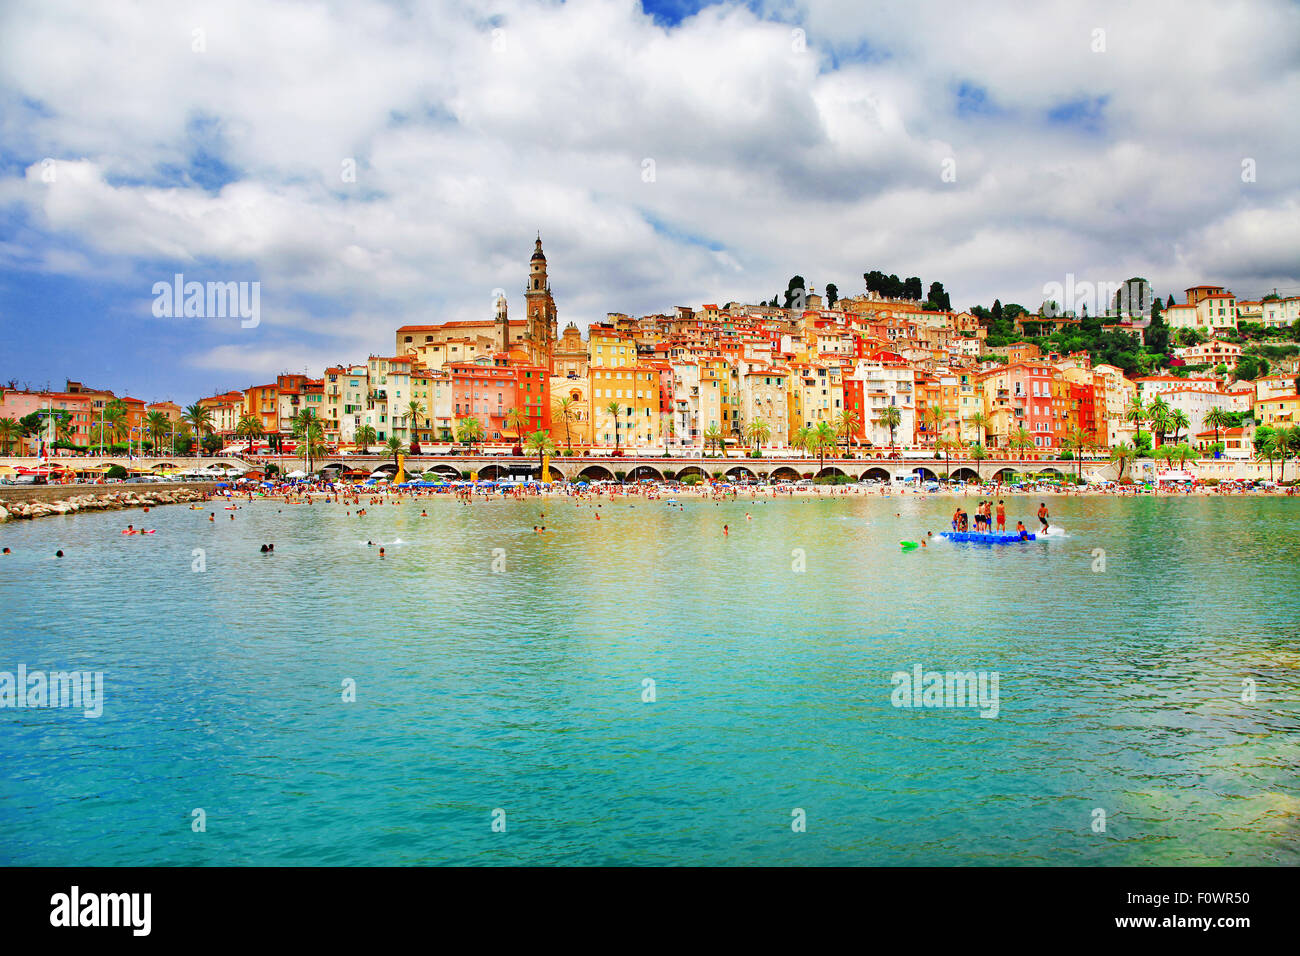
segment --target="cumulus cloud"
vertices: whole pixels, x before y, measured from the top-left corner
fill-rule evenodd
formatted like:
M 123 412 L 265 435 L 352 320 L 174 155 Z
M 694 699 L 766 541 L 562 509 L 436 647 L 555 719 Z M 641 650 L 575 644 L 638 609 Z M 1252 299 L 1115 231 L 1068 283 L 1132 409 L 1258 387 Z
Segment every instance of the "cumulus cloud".
M 1210 280 L 1249 296 L 1274 285 L 1299 291 L 1297 128 L 1288 119 L 1300 95 L 1300 7 L 1282 0 L 1072 4 L 861 3 L 845 0 L 710 5 L 672 26 L 659 25 L 632 0 L 502 1 L 491 10 L 454 0 L 410 4 L 253 2 L 86 5 L 35 1 L 6 4 L 0 19 L 0 210 L 23 239 L 0 247 L 0 266 L 10 281 L 28 271 L 121 280 L 123 309 L 141 307 L 141 285 L 182 270 L 200 279 L 259 279 L 266 318 L 255 339 L 221 340 L 219 330 L 196 337 L 189 358 L 197 369 L 252 369 L 307 353 L 331 362 L 389 349 L 397 324 L 488 316 L 496 287 L 519 301 L 534 230 L 542 230 L 562 321 L 772 295 L 795 273 L 852 294 L 869 268 L 943 281 L 956 304 L 1040 300 L 1042 284 L 1070 273 L 1100 281 L 1145 274 L 1162 290 Z M 1247 157 L 1258 175 L 1242 181 Z

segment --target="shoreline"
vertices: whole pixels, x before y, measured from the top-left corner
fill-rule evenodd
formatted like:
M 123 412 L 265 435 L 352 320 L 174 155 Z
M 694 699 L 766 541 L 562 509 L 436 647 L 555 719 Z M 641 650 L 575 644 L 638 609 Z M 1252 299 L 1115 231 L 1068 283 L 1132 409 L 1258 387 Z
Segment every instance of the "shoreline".
M 157 507 L 175 504 L 205 502 L 211 498 L 216 485 L 208 483 L 197 483 L 183 486 L 159 487 L 146 491 L 103 490 L 102 486 L 36 486 L 19 490 L 6 488 L 0 490 L 0 524 L 15 520 L 29 520 L 42 517 L 73 514 L 85 511 L 107 511 Z

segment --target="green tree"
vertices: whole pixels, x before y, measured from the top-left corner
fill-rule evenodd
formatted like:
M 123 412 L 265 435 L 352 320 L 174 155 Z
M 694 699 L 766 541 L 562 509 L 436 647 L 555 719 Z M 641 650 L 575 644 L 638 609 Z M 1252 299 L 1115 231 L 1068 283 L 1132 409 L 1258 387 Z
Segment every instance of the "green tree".
M 895 406 L 888 406 L 882 410 L 878 418 L 879 422 L 890 430 L 890 445 L 891 449 L 895 447 L 895 433 L 901 422 L 901 411 Z
M 1146 417 L 1150 421 L 1157 445 L 1163 445 L 1165 436 L 1172 428 L 1172 411 L 1166 401 L 1158 395 L 1147 406 Z
M 482 442 L 486 435 L 481 421 L 477 417 L 467 416 L 456 420 L 455 433 L 457 442 L 467 445 L 472 451 L 474 444 Z
M 323 423 L 313 409 L 302 409 L 293 418 L 291 422 L 292 433 L 299 445 L 305 447 L 305 454 L 301 449 L 297 452 L 300 457 L 304 457 L 307 472 L 311 474 L 314 457 L 325 454 L 323 442 Z
M 571 422 L 577 413 L 576 403 L 571 396 L 562 396 L 554 402 L 553 407 L 554 411 L 564 424 L 566 435 L 566 446 L 568 450 L 572 451 L 571 432 Z
M 1134 422 L 1135 430 L 1135 435 L 1141 431 L 1141 423 L 1147 419 L 1147 407 L 1142 401 L 1140 395 L 1135 392 L 1123 409 L 1123 420 Z
M 415 432 L 420 428 L 420 420 L 425 413 L 424 405 L 417 399 L 411 399 L 407 404 L 405 408 L 406 411 L 408 438 L 415 440 Z
M 150 435 L 155 454 L 161 455 L 161 439 L 169 433 L 171 428 L 171 421 L 166 414 L 158 410 L 148 412 L 145 418 L 145 425 Z
M 1023 454 L 1036 446 L 1032 433 L 1025 426 L 1019 426 L 1008 438 L 1008 444 L 1011 449 L 1019 451 Z
M 1190 420 L 1185 411 L 1180 408 L 1174 408 L 1169 414 L 1168 420 L 1170 425 L 1173 429 L 1173 437 L 1172 441 L 1176 446 L 1179 442 L 1179 435 L 1182 429 L 1186 428 L 1190 428 Z
M 398 456 L 403 452 L 405 445 L 402 439 L 396 435 L 391 435 L 384 444 L 384 449 L 386 453 L 392 455 L 395 467 L 399 465 Z
M 21 434 L 21 428 L 17 420 L 9 417 L 0 418 L 0 447 L 3 447 L 6 455 L 12 453 L 12 446 Z
M 181 419 L 193 428 L 197 440 L 196 449 L 196 458 L 199 457 L 198 452 L 200 451 L 204 432 L 212 430 L 212 411 L 196 402 L 186 407 Z
M 555 452 L 555 447 L 548 433 L 543 430 L 537 430 L 526 436 L 523 443 L 527 449 L 538 457 L 541 480 L 548 481 L 549 477 L 543 470 L 545 456 Z
M 510 408 L 507 412 L 505 417 L 506 425 L 515 431 L 515 439 L 517 443 L 522 444 L 524 435 L 523 431 L 528 423 L 528 416 L 522 411 L 515 408 Z
M 373 426 L 367 424 L 356 428 L 353 439 L 353 443 L 356 450 L 363 455 L 369 451 L 370 446 L 376 443 L 377 439 L 376 431 Z
M 971 457 L 976 462 L 977 481 L 982 481 L 980 470 L 980 464 L 987 459 L 988 454 L 986 449 L 982 442 L 974 442 L 969 445 Z
M 770 440 L 771 434 L 771 427 L 763 419 L 754 419 L 745 426 L 745 436 L 747 440 L 753 446 L 755 453 L 759 452 L 761 445 Z
M 1122 442 L 1110 449 L 1110 459 L 1118 464 L 1117 479 L 1121 481 L 1125 478 L 1127 472 L 1132 462 L 1137 456 L 1137 452 L 1134 446 Z
M 1256 429 L 1253 442 L 1256 460 L 1267 458 L 1270 465 L 1270 480 L 1273 480 L 1273 462 L 1277 454 L 1278 449 L 1275 430 L 1269 427 L 1261 426 Z
M 819 471 L 824 470 L 825 455 L 828 450 L 834 450 L 838 444 L 838 437 L 834 428 L 827 422 L 821 421 L 813 428 L 808 439 L 811 447 L 819 456 Z
M 828 283 L 825 290 L 826 296 L 827 308 L 833 309 L 839 298 L 838 290 L 835 283 Z
M 857 411 L 845 408 L 835 419 L 833 426 L 844 439 L 845 454 L 848 455 L 850 440 L 861 424 L 861 417 Z
M 1068 450 L 1076 455 L 1076 478 L 1081 481 L 1082 455 L 1094 445 L 1091 434 L 1087 430 L 1073 425 L 1068 431 L 1063 443 L 1063 450 Z
M 612 401 L 606 406 L 605 411 L 612 416 L 614 429 L 615 445 L 616 453 L 620 446 L 619 417 L 622 411 L 622 405 L 617 401 Z

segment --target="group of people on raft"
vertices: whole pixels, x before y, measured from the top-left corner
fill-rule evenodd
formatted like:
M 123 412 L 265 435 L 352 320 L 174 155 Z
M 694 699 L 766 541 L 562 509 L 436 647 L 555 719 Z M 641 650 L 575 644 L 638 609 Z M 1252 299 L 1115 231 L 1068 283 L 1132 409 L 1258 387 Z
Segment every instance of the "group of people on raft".
M 998 500 L 995 512 L 992 501 L 982 501 L 977 504 L 973 517 L 975 533 L 1006 533 L 1005 504 L 1003 500 Z M 964 533 L 971 531 L 971 516 L 959 504 L 952 517 L 952 531 Z M 1044 501 L 1037 512 L 1041 526 L 1040 533 L 1046 533 L 1049 526 L 1048 519 L 1049 513 Z M 1028 532 L 1023 521 L 1017 521 L 1015 533 L 1022 540 L 1027 540 Z

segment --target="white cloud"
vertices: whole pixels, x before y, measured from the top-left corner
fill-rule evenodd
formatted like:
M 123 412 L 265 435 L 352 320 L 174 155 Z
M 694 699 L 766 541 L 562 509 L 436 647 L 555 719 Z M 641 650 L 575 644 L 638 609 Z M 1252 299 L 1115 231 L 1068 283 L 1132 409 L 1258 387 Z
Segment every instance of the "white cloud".
M 767 298 L 796 273 L 851 294 L 868 268 L 944 281 L 955 304 L 1038 299 L 1042 284 L 1070 273 L 1100 280 L 1147 274 L 1161 289 L 1214 280 L 1251 295 L 1270 285 L 1300 286 L 1294 212 L 1300 193 L 1293 108 L 1300 96 L 1300 10 L 1289 2 L 1038 4 L 783 2 L 763 19 L 746 9 L 712 5 L 674 29 L 656 27 L 632 0 L 503 1 L 490 19 L 467 3 L 232 3 L 83 6 L 57 2 L 9 4 L 0 15 L 0 146 L 26 172 L 0 180 L 0 206 L 20 210 L 37 239 L 59 249 L 0 256 L 9 268 L 65 268 L 69 274 L 101 274 L 109 262 L 134 282 L 180 267 L 263 281 L 267 356 L 309 330 L 334 362 L 359 343 L 384 351 L 397 324 L 488 315 L 497 286 L 519 300 L 534 228 L 542 230 L 563 322 L 714 300 Z M 1072 103 L 1094 104 L 1095 123 L 1049 122 L 1048 113 Z M 240 346 L 211 356 L 249 369 L 253 346 Z M 1258 161 L 1257 182 L 1240 182 L 1244 156 Z M 41 180 L 43 158 L 58 160 L 58 182 Z M 807 30 L 806 52 L 791 46 L 793 25 Z M 941 162 L 955 159 L 957 182 L 941 181 Z M 1093 30 L 1106 30 L 1106 52 L 1092 53 Z M 340 177 L 347 159 L 356 160 L 356 182 Z M 204 30 L 205 52 L 193 51 L 194 29 Z M 654 182 L 643 180 L 644 159 L 654 160 Z

